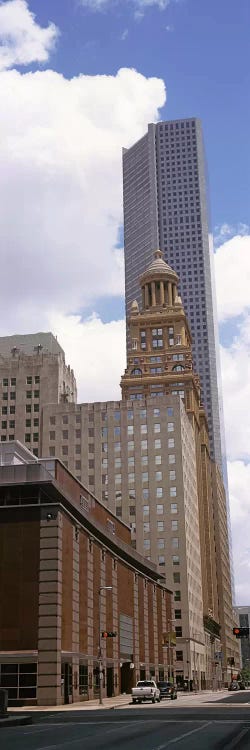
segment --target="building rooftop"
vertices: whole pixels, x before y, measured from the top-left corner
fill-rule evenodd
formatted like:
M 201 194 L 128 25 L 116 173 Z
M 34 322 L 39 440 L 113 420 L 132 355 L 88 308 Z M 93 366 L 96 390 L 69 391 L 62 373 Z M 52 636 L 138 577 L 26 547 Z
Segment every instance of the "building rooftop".
M 58 342 L 55 336 L 50 332 L 39 332 L 37 333 L 0 337 L 0 357 L 7 358 L 15 354 L 21 354 L 32 355 L 41 353 L 58 355 L 59 354 L 63 355 L 65 358 L 64 351 Z

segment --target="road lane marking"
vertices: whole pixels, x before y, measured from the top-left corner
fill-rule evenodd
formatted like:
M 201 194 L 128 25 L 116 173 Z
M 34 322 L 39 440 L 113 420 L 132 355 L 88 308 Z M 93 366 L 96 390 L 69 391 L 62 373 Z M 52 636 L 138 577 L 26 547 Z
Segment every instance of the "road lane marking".
M 247 727 L 248 728 L 243 728 L 241 732 L 234 738 L 233 739 L 229 744 L 225 746 L 225 750 L 234 750 L 235 747 L 236 749 L 241 739 L 249 732 L 249 728 Z
M 163 745 L 158 746 L 153 750 L 164 750 L 172 744 L 174 744 L 180 741 L 193 734 L 201 731 L 214 722 L 210 721 L 202 725 L 202 726 L 190 731 L 183 734 L 178 737 L 174 738 Z

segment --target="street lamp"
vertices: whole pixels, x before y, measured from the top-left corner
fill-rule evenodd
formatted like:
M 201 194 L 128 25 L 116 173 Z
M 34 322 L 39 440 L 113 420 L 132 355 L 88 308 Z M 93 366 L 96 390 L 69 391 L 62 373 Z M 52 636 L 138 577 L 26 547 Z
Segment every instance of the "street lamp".
M 101 599 L 102 591 L 107 590 L 112 590 L 113 586 L 100 586 L 99 589 L 99 605 L 98 610 L 99 618 L 98 616 L 99 634 L 99 651 L 98 655 L 99 667 L 99 705 L 103 705 L 102 690 L 102 681 L 103 677 L 102 668 L 102 644 L 101 637 L 102 639 L 101 630 Z

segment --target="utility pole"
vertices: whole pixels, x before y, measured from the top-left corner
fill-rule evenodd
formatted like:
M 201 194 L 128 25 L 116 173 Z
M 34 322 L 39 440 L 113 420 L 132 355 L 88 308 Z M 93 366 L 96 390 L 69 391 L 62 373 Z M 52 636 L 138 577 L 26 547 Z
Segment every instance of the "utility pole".
M 99 650 L 98 654 L 99 672 L 99 705 L 103 705 L 102 687 L 103 673 L 102 650 L 102 644 L 101 621 L 101 599 L 102 591 L 105 590 L 112 590 L 112 586 L 103 586 L 99 587 L 99 601 L 98 611 L 99 641 Z

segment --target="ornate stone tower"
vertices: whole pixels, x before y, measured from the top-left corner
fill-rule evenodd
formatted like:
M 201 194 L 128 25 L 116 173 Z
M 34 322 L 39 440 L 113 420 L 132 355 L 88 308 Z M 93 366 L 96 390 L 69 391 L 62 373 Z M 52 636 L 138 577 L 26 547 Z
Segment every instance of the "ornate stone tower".
M 161 251 L 155 250 L 153 261 L 140 278 L 140 284 L 142 292 L 142 309 L 140 310 L 136 300 L 132 302 L 129 323 L 129 330 L 131 346 L 128 356 L 127 368 L 121 380 L 122 396 L 123 400 L 130 400 L 141 399 L 146 396 L 157 397 L 164 395 L 178 395 L 185 400 L 186 411 L 193 415 L 194 421 L 199 422 L 200 398 L 199 376 L 193 372 L 191 333 L 181 300 L 177 293 L 178 277 L 174 270 L 164 261 Z

